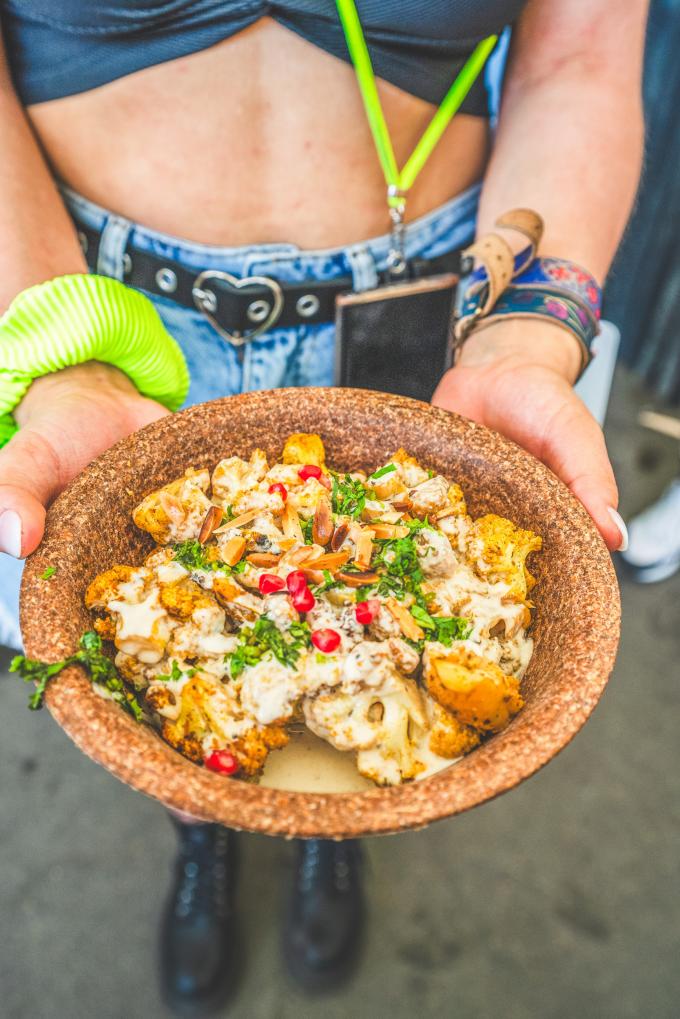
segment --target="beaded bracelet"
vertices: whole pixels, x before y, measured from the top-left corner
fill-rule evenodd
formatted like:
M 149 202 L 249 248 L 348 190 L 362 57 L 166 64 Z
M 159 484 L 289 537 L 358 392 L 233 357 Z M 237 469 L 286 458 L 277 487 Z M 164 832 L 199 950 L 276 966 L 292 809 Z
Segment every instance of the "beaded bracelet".
M 490 308 L 484 309 L 488 303 L 484 274 L 477 270 L 464 285 L 454 332 L 457 348 L 461 346 L 471 333 L 492 324 L 502 318 L 545 318 L 569 331 L 579 341 L 582 357 L 580 376 L 590 362 L 592 342 L 598 333 L 601 301 L 601 290 L 592 276 L 580 267 L 568 261 L 554 258 L 536 258 L 516 275 Z
M 35 379 L 67 367 L 94 360 L 114 365 L 127 375 L 143 395 L 159 402 L 171 410 L 177 410 L 186 398 L 189 385 L 189 372 L 180 347 L 167 331 L 150 299 L 116 280 L 98 275 L 78 274 L 59 277 L 27 289 L 17 296 L 0 319 L 0 446 L 4 445 L 17 429 L 12 413 Z

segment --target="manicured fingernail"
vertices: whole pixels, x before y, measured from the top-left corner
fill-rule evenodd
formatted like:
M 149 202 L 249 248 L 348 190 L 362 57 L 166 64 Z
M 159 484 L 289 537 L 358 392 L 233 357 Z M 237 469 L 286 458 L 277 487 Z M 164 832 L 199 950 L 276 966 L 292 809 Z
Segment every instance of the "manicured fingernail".
M 609 514 L 617 527 L 621 535 L 621 542 L 617 550 L 621 552 L 626 551 L 629 544 L 629 540 L 627 527 L 623 519 L 616 509 L 612 507 L 607 507 Z
M 0 551 L 8 554 L 18 559 L 21 554 L 21 520 L 18 514 L 12 510 L 6 510 L 0 514 Z

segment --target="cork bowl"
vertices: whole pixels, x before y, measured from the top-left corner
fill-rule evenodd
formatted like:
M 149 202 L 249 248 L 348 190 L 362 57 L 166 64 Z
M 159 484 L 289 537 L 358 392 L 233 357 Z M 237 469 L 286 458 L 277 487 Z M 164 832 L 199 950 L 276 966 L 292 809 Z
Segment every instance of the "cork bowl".
M 473 515 L 496 512 L 544 536 L 544 551 L 534 558 L 539 584 L 535 591 L 535 652 L 522 686 L 526 705 L 509 727 L 466 757 L 428 779 L 398 787 L 335 793 L 303 793 L 271 788 L 224 778 L 184 759 L 146 726 L 137 725 L 115 705 L 99 697 L 77 667 L 63 671 L 46 695 L 49 711 L 81 750 L 132 787 L 173 807 L 232 827 L 274 835 L 341 838 L 414 829 L 468 809 L 510 789 L 545 765 L 580 730 L 602 693 L 614 664 L 619 632 L 620 610 L 617 583 L 609 554 L 584 509 L 548 469 L 503 437 L 457 416 L 409 399 L 366 391 L 335 389 L 291 389 L 240 395 L 200 405 L 161 420 L 120 443 L 92 463 L 55 502 L 48 513 L 46 540 L 26 564 L 21 599 L 21 622 L 28 656 L 57 661 L 74 650 L 81 633 L 92 625 L 82 599 L 88 582 L 112 563 L 140 563 L 152 541 L 132 525 L 129 513 L 146 492 L 173 479 L 190 466 L 212 466 L 225 455 L 248 456 L 253 448 L 261 447 L 273 458 L 279 457 L 285 436 L 295 431 L 317 431 L 324 437 L 330 465 L 349 470 L 380 463 L 402 444 L 426 466 L 461 482 Z M 49 581 L 40 578 L 48 565 L 58 569 Z

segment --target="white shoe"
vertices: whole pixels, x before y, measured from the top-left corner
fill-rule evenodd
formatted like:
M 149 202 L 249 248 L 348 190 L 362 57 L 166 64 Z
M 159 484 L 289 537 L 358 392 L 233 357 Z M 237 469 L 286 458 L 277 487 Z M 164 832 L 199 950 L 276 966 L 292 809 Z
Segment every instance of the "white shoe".
M 630 521 L 628 525 L 629 543 L 627 551 L 620 554 L 630 569 L 635 580 L 642 583 L 656 582 L 669 578 L 680 569 L 680 478 L 677 478 L 666 490 L 659 500 Z

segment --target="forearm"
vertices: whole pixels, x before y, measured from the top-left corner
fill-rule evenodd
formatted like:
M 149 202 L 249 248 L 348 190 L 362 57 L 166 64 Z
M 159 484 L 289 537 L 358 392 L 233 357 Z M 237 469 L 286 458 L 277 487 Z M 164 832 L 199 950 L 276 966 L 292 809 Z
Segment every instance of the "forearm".
M 643 137 L 641 82 L 646 4 L 643 0 L 618 5 L 609 0 L 531 0 L 517 26 L 507 72 L 496 143 L 483 188 L 479 219 L 479 233 L 489 232 L 499 214 L 513 207 L 530 207 L 540 212 L 546 224 L 541 250 L 543 254 L 570 259 L 586 267 L 600 282 L 604 279 L 625 227 L 634 199 L 642 163 Z
M 0 136 L 2 140 L 2 159 L 0 163 L 0 314 L 16 294 L 27 287 L 58 275 L 85 272 L 86 264 L 73 227 L 39 147 L 13 90 L 7 69 L 0 39 Z

